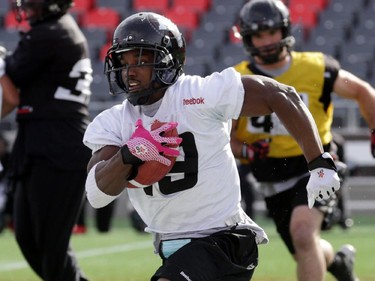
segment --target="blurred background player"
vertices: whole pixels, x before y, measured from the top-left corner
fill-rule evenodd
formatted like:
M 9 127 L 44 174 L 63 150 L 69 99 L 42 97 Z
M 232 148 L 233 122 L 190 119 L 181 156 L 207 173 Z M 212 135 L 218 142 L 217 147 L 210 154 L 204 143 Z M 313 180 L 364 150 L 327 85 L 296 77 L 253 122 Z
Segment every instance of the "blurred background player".
M 269 150 L 269 146 L 268 141 L 264 139 L 261 139 L 242 147 L 241 156 L 238 160 L 238 169 L 240 180 L 242 203 L 244 207 L 245 212 L 251 217 L 255 219 L 257 215 L 258 215 L 254 205 L 257 198 L 257 190 L 259 186 L 258 184 L 252 175 L 251 168 L 251 163 L 254 158 L 261 159 L 265 158 L 267 155 Z
M 260 189 L 264 196 L 268 212 L 275 222 L 278 231 L 297 263 L 297 280 L 323 280 L 327 269 L 340 281 L 352 281 L 357 280 L 353 272 L 355 248 L 348 244 L 335 254 L 331 245 L 320 238 L 320 229 L 330 226 L 331 222 L 326 220 L 334 218 L 331 211 L 337 206 L 337 200 L 315 203 L 314 209 L 310 210 L 306 198 L 306 184 L 309 178 L 306 162 L 299 147 L 276 116 L 274 114 L 264 117 L 240 118 L 233 126 L 232 147 L 236 157 L 251 160 L 251 169 L 255 178 L 260 184 Z M 291 52 L 295 40 L 291 33 L 289 11 L 282 1 L 272 0 L 252 0 L 245 4 L 240 13 L 239 32 L 246 52 L 249 56 L 249 60 L 243 61 L 234 67 L 242 74 L 257 74 L 267 76 L 294 87 L 310 110 L 316 122 L 325 151 L 333 152 L 333 142 L 331 127 L 333 113 L 332 92 L 343 98 L 352 99 L 358 103 L 362 114 L 371 129 L 375 127 L 375 91 L 369 84 L 350 73 L 340 68 L 339 63 L 331 57 L 319 52 Z M 252 143 L 261 140 L 269 140 L 269 151 L 266 158 L 248 157 L 252 154 Z
M 90 120 L 87 106 L 90 99 L 90 84 L 92 80 L 92 71 L 86 39 L 74 19 L 67 11 L 72 4 L 72 0 L 22 0 L 13 2 L 18 21 L 27 20 L 30 26 L 29 31 L 20 34 L 20 40 L 15 50 L 5 57 L 5 72 L 20 91 L 20 103 L 17 109 L 18 130 L 11 154 L 9 172 L 15 188 L 14 215 L 14 223 L 16 240 L 28 264 L 43 281 L 67 281 L 86 280 L 79 267 L 70 246 L 70 238 L 79 210 L 84 198 L 84 187 L 87 164 L 91 153 L 82 143 L 83 135 Z

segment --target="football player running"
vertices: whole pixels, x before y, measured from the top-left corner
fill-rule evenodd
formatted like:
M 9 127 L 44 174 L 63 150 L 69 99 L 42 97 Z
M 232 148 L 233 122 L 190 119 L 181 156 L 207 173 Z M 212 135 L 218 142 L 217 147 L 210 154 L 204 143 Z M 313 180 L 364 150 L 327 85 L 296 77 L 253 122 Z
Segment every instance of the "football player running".
M 275 112 L 302 148 L 311 169 L 311 176 L 308 193 L 312 201 L 327 199 L 340 187 L 336 168 L 329 153 L 324 153 L 315 124 L 309 112 L 293 88 L 262 76 L 241 76 L 232 67 L 206 77 L 184 75 L 185 43 L 183 36 L 173 22 L 158 14 L 146 12 L 131 15 L 119 24 L 114 33 L 113 42 L 106 55 L 106 71 L 111 93 L 125 95 L 124 102 L 100 113 L 87 128 L 83 142 L 94 151 L 88 167 L 86 185 L 87 197 L 92 207 L 99 208 L 108 204 L 126 190 L 131 202 L 148 227 L 144 230 L 153 234 L 155 251 L 160 255 L 163 264 L 150 279 L 159 281 L 214 280 L 250 280 L 258 263 L 258 244 L 267 243 L 268 239 L 264 230 L 248 217 L 241 207 L 239 179 L 235 160 L 230 145 L 230 132 L 231 120 L 243 116 L 267 115 Z M 159 161 L 163 164 L 165 155 L 178 155 L 177 160 L 170 173 L 157 183 L 144 188 L 127 188 L 128 181 L 135 177 L 139 166 L 146 161 Z M 156 120 L 167 123 L 162 127 L 166 131 L 176 128 L 180 137 L 161 137 L 156 130 L 150 131 L 151 124 Z M 179 143 L 179 150 L 168 147 Z
M 269 151 L 266 157 L 252 159 L 251 167 L 254 176 L 260 183 L 260 190 L 264 195 L 267 209 L 275 224 L 278 232 L 297 263 L 297 280 L 323 281 L 327 269 L 340 281 L 352 281 L 357 280 L 353 271 L 355 249 L 350 245 L 345 245 L 335 254 L 331 244 L 320 238 L 320 231 L 329 218 L 334 200 L 312 202 L 307 192 L 311 181 L 310 168 L 298 144 L 284 127 L 285 121 L 274 114 L 265 116 L 248 118 L 240 117 L 233 126 L 231 145 L 236 158 L 243 158 L 246 147 L 259 139 L 269 139 Z M 331 151 L 332 147 L 331 125 L 333 116 L 332 91 L 341 97 L 354 100 L 358 103 L 362 114 L 370 128 L 375 128 L 375 91 L 369 84 L 350 73 L 340 68 L 339 63 L 331 57 L 319 52 L 291 52 L 295 40 L 291 33 L 291 26 L 288 9 L 280 0 L 252 0 L 244 5 L 240 13 L 239 31 L 249 60 L 243 61 L 234 67 L 243 75 L 264 75 L 294 87 L 310 111 L 317 125 L 319 134 L 325 151 Z

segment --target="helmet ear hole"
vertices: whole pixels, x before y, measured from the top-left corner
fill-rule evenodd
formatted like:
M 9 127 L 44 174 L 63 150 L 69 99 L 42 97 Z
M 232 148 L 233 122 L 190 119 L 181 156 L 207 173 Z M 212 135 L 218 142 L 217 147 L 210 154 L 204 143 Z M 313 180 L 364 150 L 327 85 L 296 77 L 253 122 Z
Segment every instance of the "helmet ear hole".
M 168 69 L 170 70 L 159 71 L 158 70 L 156 74 L 158 79 L 162 83 L 168 85 L 172 84 L 175 79 L 176 75 L 177 77 L 177 73 L 176 69 Z

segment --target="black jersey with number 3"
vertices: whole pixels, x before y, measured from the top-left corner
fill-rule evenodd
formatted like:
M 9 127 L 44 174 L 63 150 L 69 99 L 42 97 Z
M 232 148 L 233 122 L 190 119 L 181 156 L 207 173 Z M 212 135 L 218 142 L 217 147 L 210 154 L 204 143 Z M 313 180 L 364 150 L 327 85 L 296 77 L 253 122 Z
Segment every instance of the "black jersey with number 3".
M 87 106 L 91 95 L 90 86 L 92 79 L 92 69 L 88 51 L 87 41 L 71 15 L 65 15 L 34 24 L 30 31 L 22 34 L 18 45 L 12 54 L 6 58 L 6 72 L 20 91 L 20 104 L 17 110 L 17 120 L 19 124 L 19 130 L 15 144 L 15 156 L 18 166 L 25 164 L 32 158 L 45 159 L 53 165 L 66 169 L 81 169 L 87 164 L 90 154 L 82 143 L 83 134 L 90 120 Z

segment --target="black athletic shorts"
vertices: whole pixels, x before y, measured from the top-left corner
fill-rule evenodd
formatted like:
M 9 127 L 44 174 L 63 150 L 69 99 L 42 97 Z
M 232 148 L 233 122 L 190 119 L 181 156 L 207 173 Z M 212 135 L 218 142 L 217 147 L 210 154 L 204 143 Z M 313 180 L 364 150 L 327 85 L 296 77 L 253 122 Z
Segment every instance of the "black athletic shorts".
M 191 242 L 182 247 L 174 253 L 168 259 L 163 258 L 163 265 L 159 268 L 151 279 L 151 281 L 156 281 L 162 277 L 174 281 L 247 281 L 251 280 L 254 270 L 258 263 L 258 248 L 255 239 L 255 235 L 251 230 L 243 229 L 221 231 L 210 236 L 191 240 Z M 162 253 L 159 254 L 163 257 Z
M 294 208 L 301 205 L 308 205 L 307 198 L 307 192 L 306 187 L 309 179 L 309 175 L 296 183 L 294 187 L 273 196 L 265 198 L 266 207 L 270 216 L 273 220 L 276 226 L 277 231 L 280 235 L 287 247 L 290 253 L 294 255 L 295 251 L 289 229 L 290 225 L 291 215 Z M 330 214 L 332 213 L 332 202 L 337 200 L 334 198 L 329 200 L 321 201 L 315 201 L 314 207 L 320 210 L 324 214 L 325 218 L 322 225 L 322 229 L 324 229 L 325 225 L 330 218 Z

